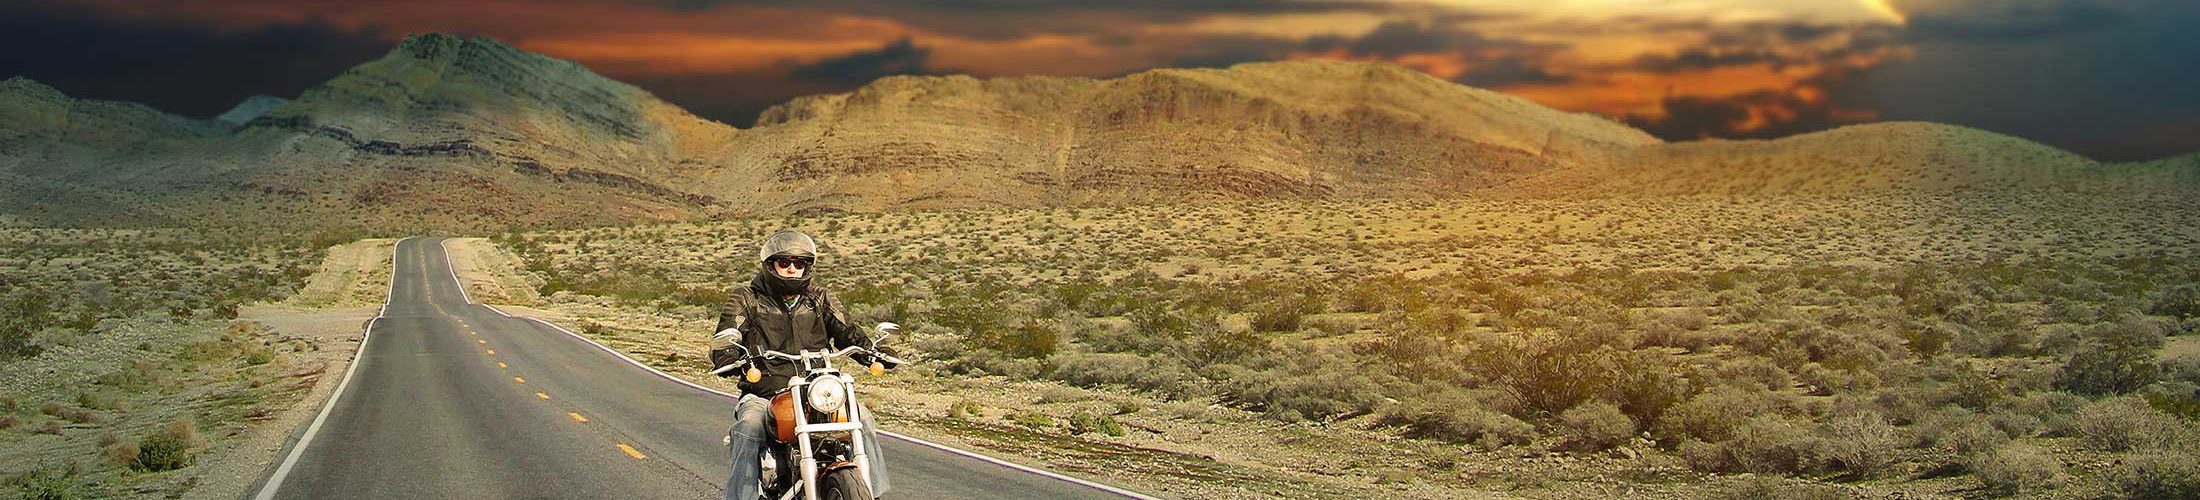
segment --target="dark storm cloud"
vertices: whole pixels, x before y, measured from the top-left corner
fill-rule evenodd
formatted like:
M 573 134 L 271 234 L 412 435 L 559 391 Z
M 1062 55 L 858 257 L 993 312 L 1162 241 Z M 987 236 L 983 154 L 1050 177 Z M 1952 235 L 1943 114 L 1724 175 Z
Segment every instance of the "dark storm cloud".
M 1834 69 L 1804 80 L 1786 89 L 1756 91 L 1723 97 L 1669 96 L 1662 100 L 1666 116 L 1654 119 L 1640 116 L 1625 116 L 1625 122 L 1668 141 L 1681 141 L 1711 138 L 1777 138 L 1872 121 L 1878 118 L 1870 111 L 1854 107 L 1858 104 L 1854 83 L 1857 77 L 1869 69 Z
M 2200 111 L 2200 61 L 2200 29 L 2200 2 L 2169 0 L 2095 1 L 2082 8 L 2071 2 L 2014 2 L 2007 5 L 1976 0 L 1940 11 L 1951 17 L 1964 8 L 1985 9 L 1965 31 L 1950 32 L 1944 25 L 1911 32 L 1915 57 L 1879 68 L 1856 83 L 1885 119 L 1922 120 L 1959 124 L 2040 141 L 2101 160 L 2118 161 L 2146 159 L 2200 150 L 2200 134 L 2192 134 Z M 2033 12 L 2040 16 L 2076 13 L 2080 21 L 2054 22 L 2046 19 L 2018 22 L 2011 12 Z M 2088 9 L 2109 9 L 2117 15 L 2082 14 Z
M 933 73 L 927 66 L 932 48 L 918 46 L 910 38 L 901 38 L 878 49 L 857 52 L 800 66 L 791 71 L 792 76 L 828 83 L 847 85 L 859 85 L 881 77 L 895 75 L 920 75 Z
M 1355 37 L 1329 35 L 1310 37 L 1303 44 L 1308 50 L 1318 52 L 1341 48 L 1355 54 L 1388 57 L 1419 53 L 1460 52 L 1489 50 L 1512 51 L 1548 51 L 1561 46 L 1485 36 L 1480 32 L 1445 23 L 1410 21 L 1389 21 L 1380 24 L 1368 33 Z
M 1286 58 L 1302 44 L 1298 39 L 1257 35 L 1216 34 L 1201 36 L 1184 51 L 1167 62 L 1164 66 L 1188 68 L 1225 68 L 1239 63 L 1281 60 Z
M 1639 56 L 1625 68 L 1653 72 L 1677 72 L 1763 64 L 1778 71 L 1792 65 L 1819 66 L 1855 55 L 1869 55 L 1900 43 L 1900 34 L 1892 27 L 1873 24 L 1847 25 L 1818 25 L 1802 23 L 1752 23 L 1735 25 L 1710 25 L 1690 28 L 1704 34 L 1704 40 L 1671 53 L 1652 53 Z
M 1411 55 L 1443 55 L 1455 57 L 1467 66 L 1456 75 L 1442 75 L 1457 83 L 1480 87 L 1500 87 L 1508 85 L 1562 83 L 1573 81 L 1573 77 L 1551 71 L 1548 65 L 1551 57 L 1568 48 L 1562 44 L 1493 37 L 1457 23 L 1482 18 L 1471 13 L 1435 21 L 1388 21 L 1357 37 L 1329 35 L 1309 37 L 1300 44 L 1302 50 L 1315 53 L 1340 52 L 1353 56 L 1393 59 Z
M 1507 56 L 1486 61 L 1454 78 L 1455 82 L 1470 86 L 1488 88 L 1499 88 L 1512 85 L 1549 84 L 1569 83 L 1578 80 L 1575 76 L 1551 72 L 1543 65 L 1547 62 L 1540 59 L 1520 56 Z
M 201 118 L 215 116 L 256 93 L 292 97 L 354 65 L 381 56 L 394 43 L 373 30 L 347 31 L 317 20 L 268 26 L 239 32 L 221 32 L 211 28 L 143 22 L 108 21 L 87 14 L 0 6 L 0 47 L 8 47 L 6 57 L 0 57 L 0 75 L 28 77 L 49 84 L 74 97 L 136 101 L 172 113 Z
M 700 116 L 743 128 L 750 127 L 764 110 L 800 96 L 853 91 L 874 80 L 885 76 L 938 74 L 946 72 L 931 65 L 932 48 L 904 37 L 875 49 L 857 51 L 805 64 L 790 62 L 776 68 L 738 72 L 666 75 L 644 75 L 624 79 Z
M 2100 0 L 1954 0 L 1921 3 L 1915 11 L 1909 13 L 1909 34 L 1924 39 L 2020 40 L 2084 32 L 2113 26 L 2129 20 L 2127 14 L 2121 10 L 2125 3 Z
M 1046 34 L 1095 36 L 1129 36 L 1149 26 L 1186 23 L 1220 15 L 1265 15 L 1338 12 L 1384 13 L 1400 10 L 1399 3 L 1373 0 L 902 0 L 821 0 L 795 3 L 767 0 L 671 0 L 662 4 L 678 10 L 701 11 L 724 6 L 771 6 L 808 9 L 851 15 L 889 18 L 939 34 L 982 40 L 1011 40 Z

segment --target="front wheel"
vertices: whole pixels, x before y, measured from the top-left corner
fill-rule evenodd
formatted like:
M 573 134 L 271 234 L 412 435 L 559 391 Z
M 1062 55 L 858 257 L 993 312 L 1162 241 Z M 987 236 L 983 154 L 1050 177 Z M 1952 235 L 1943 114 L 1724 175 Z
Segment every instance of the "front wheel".
M 823 500 L 875 500 L 866 481 L 862 477 L 856 468 L 845 468 L 830 472 L 823 480 L 819 498 Z

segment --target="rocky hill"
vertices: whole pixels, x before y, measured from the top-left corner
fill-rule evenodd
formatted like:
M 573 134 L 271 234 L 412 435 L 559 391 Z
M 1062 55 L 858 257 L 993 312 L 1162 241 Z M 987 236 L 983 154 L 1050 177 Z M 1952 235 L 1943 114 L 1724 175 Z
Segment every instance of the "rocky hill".
M 736 139 L 730 163 L 760 176 L 727 178 L 718 188 L 796 208 L 825 207 L 860 210 L 963 205 L 1016 205 L 1264 197 L 1450 196 L 1463 194 L 1524 175 L 1565 166 L 1567 159 L 1611 149 L 1653 145 L 1660 142 L 1640 131 L 1597 116 L 1556 111 L 1511 96 L 1455 85 L 1396 65 L 1310 60 L 1239 65 L 1225 70 L 1157 70 L 1109 80 L 1035 77 L 982 80 L 963 76 L 885 78 L 852 93 L 801 98 L 766 111 L 756 126 Z
M 722 214 L 1161 202 L 1254 198 L 1666 196 L 1709 193 L 1762 195 L 1897 190 L 2049 189 L 2106 183 L 2192 189 L 2196 160 L 2106 166 L 2044 145 L 1982 131 L 1927 123 L 1878 123 L 1767 141 L 1713 141 L 1667 144 L 1605 117 L 1553 110 L 1516 97 L 1454 84 L 1394 65 L 1316 60 L 1242 64 L 1226 69 L 1163 69 L 1110 79 L 1036 77 L 981 79 L 964 76 L 888 77 L 850 93 L 802 97 L 765 111 L 754 128 L 740 130 L 695 116 L 638 88 L 597 75 L 583 67 L 485 39 L 431 34 L 409 37 L 381 59 L 366 62 L 292 100 L 256 96 L 215 120 L 184 119 L 135 104 L 78 100 L 21 77 L 0 83 L 0 210 L 10 224 L 262 224 L 465 229 L 691 219 Z

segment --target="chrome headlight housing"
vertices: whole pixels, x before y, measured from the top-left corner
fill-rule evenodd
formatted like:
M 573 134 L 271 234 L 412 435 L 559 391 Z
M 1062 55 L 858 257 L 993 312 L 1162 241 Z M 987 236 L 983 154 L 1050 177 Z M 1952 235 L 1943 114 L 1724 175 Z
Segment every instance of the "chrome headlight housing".
M 825 413 L 838 413 L 842 411 L 846 402 L 846 393 L 844 384 L 838 377 L 830 376 L 823 376 L 812 380 L 807 389 L 807 402 L 815 410 Z

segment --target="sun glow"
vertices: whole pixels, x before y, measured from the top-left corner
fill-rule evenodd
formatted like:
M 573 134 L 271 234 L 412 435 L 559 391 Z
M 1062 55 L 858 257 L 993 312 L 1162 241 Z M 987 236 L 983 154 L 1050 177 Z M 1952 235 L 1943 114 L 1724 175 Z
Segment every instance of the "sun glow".
M 1865 7 L 1899 24 L 1907 24 L 1906 16 L 1889 4 L 1889 0 L 1861 0 Z

